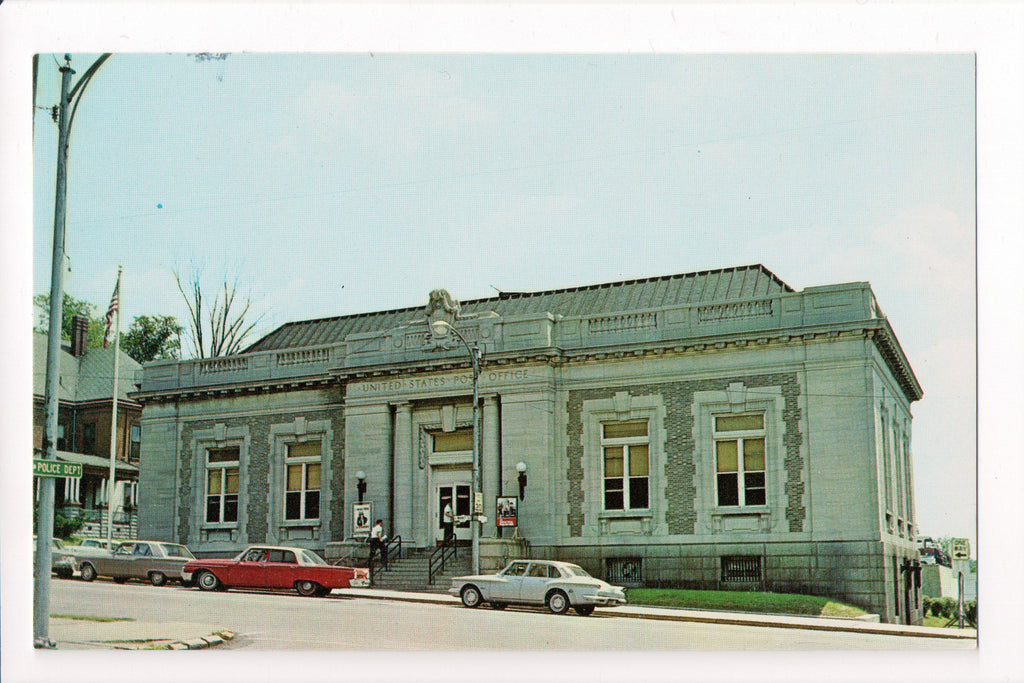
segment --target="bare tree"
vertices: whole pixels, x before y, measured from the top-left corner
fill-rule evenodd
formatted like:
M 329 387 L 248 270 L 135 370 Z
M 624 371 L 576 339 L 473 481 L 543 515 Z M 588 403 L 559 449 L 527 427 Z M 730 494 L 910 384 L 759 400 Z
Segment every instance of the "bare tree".
M 176 282 L 189 310 L 187 328 L 190 333 L 193 351 L 196 357 L 204 358 L 231 355 L 239 352 L 252 330 L 263 319 L 263 313 L 251 320 L 251 295 L 246 295 L 244 301 L 238 297 L 238 280 L 230 282 L 225 278 L 208 310 L 204 310 L 204 300 L 200 269 L 194 269 L 186 287 L 177 271 L 173 271 Z

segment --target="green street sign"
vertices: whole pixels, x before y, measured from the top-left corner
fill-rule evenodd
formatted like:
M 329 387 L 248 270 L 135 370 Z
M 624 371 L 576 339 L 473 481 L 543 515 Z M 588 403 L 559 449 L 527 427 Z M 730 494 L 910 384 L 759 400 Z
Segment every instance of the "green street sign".
M 78 478 L 82 476 L 83 470 L 82 464 L 74 463 L 69 463 L 52 460 L 41 460 L 33 459 L 34 471 L 34 475 L 42 477 L 67 477 Z

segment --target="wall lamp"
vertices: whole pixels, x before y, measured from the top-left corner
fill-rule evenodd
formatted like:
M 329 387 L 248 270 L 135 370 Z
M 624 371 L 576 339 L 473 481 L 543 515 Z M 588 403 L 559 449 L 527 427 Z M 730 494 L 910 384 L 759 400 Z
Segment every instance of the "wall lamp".
M 520 500 L 523 500 L 525 495 L 525 489 L 527 485 L 527 473 L 526 475 L 527 465 L 521 461 L 515 466 L 518 473 L 519 495 Z
M 357 482 L 358 502 L 362 504 L 366 490 L 366 473 L 360 469 L 356 474 Z

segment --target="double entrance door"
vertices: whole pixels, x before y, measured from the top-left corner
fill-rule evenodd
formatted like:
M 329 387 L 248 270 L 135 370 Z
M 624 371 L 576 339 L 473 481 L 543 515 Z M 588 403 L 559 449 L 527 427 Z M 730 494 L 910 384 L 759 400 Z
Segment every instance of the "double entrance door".
M 432 504 L 432 516 L 435 541 L 442 541 L 444 537 L 444 530 L 443 519 L 445 506 L 450 504 L 454 514 L 454 536 L 457 541 L 469 541 L 471 537 L 469 517 L 471 509 L 471 473 L 463 470 L 435 470 L 434 483 L 434 494 Z

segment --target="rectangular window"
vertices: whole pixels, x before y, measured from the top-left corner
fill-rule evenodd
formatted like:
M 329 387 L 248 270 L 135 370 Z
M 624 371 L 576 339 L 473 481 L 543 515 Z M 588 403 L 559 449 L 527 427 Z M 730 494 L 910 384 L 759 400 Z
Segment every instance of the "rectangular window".
M 606 510 L 645 509 L 649 507 L 649 437 L 648 422 L 644 420 L 623 422 L 602 423 L 602 448 L 604 468 L 604 506 Z
M 639 586 L 643 584 L 643 558 L 608 558 L 606 561 L 606 580 L 611 583 L 619 585 L 634 586 Z
M 321 460 L 321 442 L 318 440 L 288 444 L 286 457 L 285 498 L 284 519 L 289 520 L 319 520 L 320 512 Z
M 900 598 L 899 581 L 900 583 L 899 574 L 899 557 L 894 555 L 893 558 L 893 581 L 894 615 L 898 618 L 900 615 Z
M 721 582 L 726 583 L 753 583 L 762 581 L 762 558 L 758 556 L 723 556 L 721 560 Z
M 83 424 L 83 435 L 82 452 L 86 454 L 91 454 L 95 455 L 96 439 L 96 423 L 92 422 Z
M 129 459 L 131 461 L 138 461 L 140 456 L 141 436 L 141 429 L 139 425 L 133 424 L 130 428 Z
M 884 410 L 881 416 L 881 431 L 883 447 L 884 475 L 885 497 L 886 511 L 893 512 L 892 497 L 892 467 L 890 457 L 890 451 L 888 439 L 888 420 Z
M 473 432 L 472 428 L 462 428 L 449 433 L 440 432 L 433 434 L 433 453 L 446 453 L 472 451 L 472 440 Z
M 714 417 L 714 442 L 716 470 L 716 498 L 718 506 L 760 506 L 766 504 L 766 437 L 763 412 L 758 414 L 719 416 Z
M 209 449 L 207 453 L 206 474 L 206 522 L 211 523 L 233 523 L 238 521 L 239 461 L 239 447 Z
M 903 486 L 903 468 L 899 444 L 900 443 L 897 429 L 894 420 L 892 438 L 892 445 L 894 456 L 894 461 L 896 478 L 895 482 L 896 486 L 897 496 L 896 503 L 897 507 L 896 511 L 898 516 L 905 519 L 906 515 Z
M 913 497 L 913 489 L 911 473 L 909 440 L 905 436 L 902 442 L 902 451 L 904 466 L 904 474 L 907 515 L 908 524 L 912 525 L 914 520 Z

